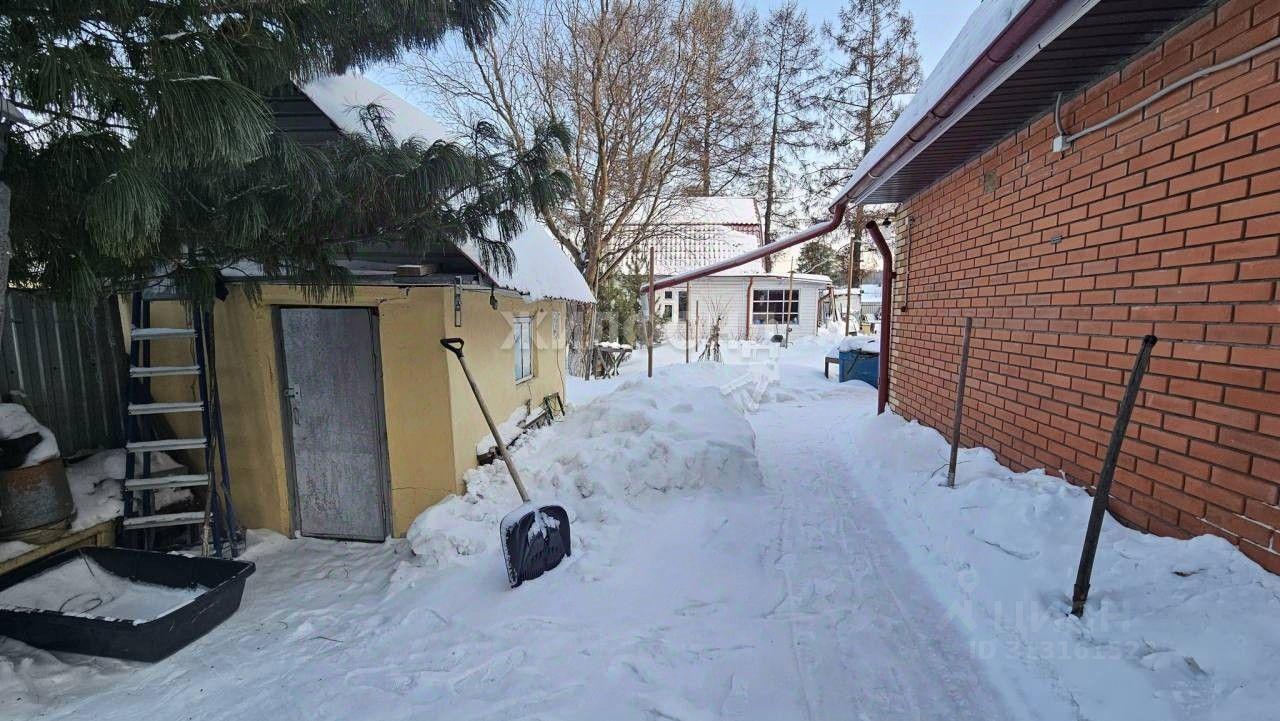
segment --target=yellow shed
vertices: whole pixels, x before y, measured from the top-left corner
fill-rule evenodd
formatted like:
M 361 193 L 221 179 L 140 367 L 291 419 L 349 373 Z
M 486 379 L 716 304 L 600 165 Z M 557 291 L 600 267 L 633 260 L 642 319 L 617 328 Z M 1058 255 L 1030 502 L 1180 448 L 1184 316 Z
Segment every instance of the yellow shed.
M 467 360 L 498 423 L 524 411 L 536 411 L 550 395 L 564 396 L 567 300 L 590 302 L 591 296 L 577 271 L 536 221 L 513 244 L 516 266 L 511 276 L 482 272 L 399 276 L 364 262 L 350 295 L 316 302 L 291 285 L 258 284 L 256 298 L 242 282 L 229 282 L 229 294 L 214 307 L 215 360 L 234 505 L 243 526 L 324 537 L 368 540 L 403 535 L 418 513 L 450 494 L 462 492 L 461 476 L 477 464 L 478 444 L 490 435 L 457 361 L 439 343 L 445 337 L 463 338 Z M 152 389 L 157 401 L 181 401 L 195 397 L 194 379 L 157 377 Z M 177 366 L 192 363 L 189 346 L 153 348 L 152 364 Z M 152 325 L 186 325 L 181 305 L 153 303 Z M 172 414 L 165 419 L 178 435 L 198 435 L 198 416 Z M 556 278 L 556 288 L 534 289 L 521 281 L 522 272 Z M 187 457 L 188 466 L 201 467 L 201 458 Z
M 478 443 L 490 435 L 457 361 L 439 344 L 443 337 L 462 337 L 468 361 L 499 424 L 523 408 L 536 410 L 550 394 L 564 395 L 567 301 L 595 302 L 580 273 L 541 223 L 528 217 L 523 232 L 510 244 L 515 264 L 509 273 L 485 268 L 472 248 L 448 248 L 423 257 L 398 247 L 373 244 L 358 249 L 347 265 L 357 281 L 349 294 L 316 302 L 295 286 L 262 281 L 261 270 L 248 263 L 224 272 L 230 292 L 215 305 L 213 316 L 214 353 L 234 507 L 242 526 L 331 538 L 370 540 L 403 535 L 419 513 L 448 495 L 462 491 L 461 476 L 477 464 Z M 360 132 L 358 109 L 374 102 L 391 112 L 390 129 L 399 139 L 441 137 L 442 129 L 419 110 L 360 75 L 322 79 L 269 98 L 280 124 L 305 142 L 321 142 L 339 132 Z M 151 389 L 156 401 L 187 401 L 197 394 L 192 376 L 155 377 Z M 191 345 L 152 345 L 150 364 L 176 366 L 192 363 Z M 182 305 L 153 302 L 150 326 L 187 326 Z M 200 435 L 199 415 L 174 413 L 163 419 L 178 437 Z M 192 468 L 203 467 L 203 457 L 193 453 L 180 458 Z

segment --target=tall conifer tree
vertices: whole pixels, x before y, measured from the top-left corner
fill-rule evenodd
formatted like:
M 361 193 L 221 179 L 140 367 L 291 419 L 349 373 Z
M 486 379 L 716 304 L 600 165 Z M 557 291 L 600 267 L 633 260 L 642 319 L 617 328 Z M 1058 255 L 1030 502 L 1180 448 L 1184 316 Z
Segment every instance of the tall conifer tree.
M 566 179 L 554 169 L 566 133 L 550 123 L 518 151 L 491 126 L 478 126 L 468 142 L 395 144 L 376 105 L 363 110 L 369 134 L 322 146 L 300 146 L 278 130 L 264 96 L 279 87 L 395 58 L 407 50 L 432 47 L 453 33 L 474 44 L 489 36 L 504 18 L 502 0 L 181 0 L 174 2 L 35 0 L 0 8 L 0 94 L 28 118 L 25 124 L 4 124 L 8 152 L 1 176 L 12 188 L 13 282 L 86 299 L 158 274 L 168 274 L 202 301 L 209 299 L 218 269 L 239 260 L 257 261 L 269 274 L 318 291 L 346 283 L 347 275 L 336 263 L 354 240 L 402 240 L 423 248 L 442 242 L 478 243 L 494 263 L 509 262 L 504 243 L 518 231 L 521 211 L 546 209 L 564 192 Z

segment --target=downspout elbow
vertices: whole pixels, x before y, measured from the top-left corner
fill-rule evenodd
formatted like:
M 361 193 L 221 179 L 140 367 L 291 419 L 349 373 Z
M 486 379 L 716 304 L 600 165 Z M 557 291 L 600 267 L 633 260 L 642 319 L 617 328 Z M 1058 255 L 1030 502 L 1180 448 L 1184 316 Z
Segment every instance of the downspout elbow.
M 892 312 L 893 280 L 895 275 L 891 251 L 876 221 L 870 221 L 865 226 L 882 258 L 882 295 L 881 310 L 882 316 L 880 328 L 878 376 L 878 407 L 877 414 L 883 414 L 887 406 L 890 387 L 890 377 L 889 370 Z

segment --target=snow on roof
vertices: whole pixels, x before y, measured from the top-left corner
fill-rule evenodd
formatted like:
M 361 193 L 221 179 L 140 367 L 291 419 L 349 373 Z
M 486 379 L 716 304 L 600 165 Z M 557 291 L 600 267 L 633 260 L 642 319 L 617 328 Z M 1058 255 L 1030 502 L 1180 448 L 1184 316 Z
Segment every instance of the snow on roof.
M 931 110 L 943 96 L 1032 0 L 984 0 L 973 12 L 951 45 L 889 130 L 864 157 L 832 202 L 837 202 L 846 195 L 861 178 L 872 168 Z
M 441 124 L 407 101 L 358 72 L 352 71 L 343 75 L 326 77 L 301 85 L 300 90 L 344 133 L 369 134 L 360 120 L 360 110 L 370 104 L 377 104 L 385 110 L 388 129 L 395 140 L 402 143 L 413 137 L 427 143 L 454 138 Z M 551 298 L 595 303 L 595 299 L 579 271 L 544 225 L 534 216 L 523 217 L 524 230 L 510 243 L 515 262 L 511 273 L 486 269 L 474 247 L 464 244 L 458 249 L 499 286 L 529 296 L 531 300 Z
M 705 224 L 668 225 L 662 228 L 651 242 L 655 248 L 655 275 L 668 276 L 737 256 L 759 245 L 757 236 L 739 232 L 720 224 L 704 223 Z M 743 275 L 762 274 L 764 270 L 761 260 L 754 260 L 724 274 Z
M 449 139 L 453 136 L 441 124 L 407 101 L 356 71 L 350 71 L 346 74 L 325 77 L 301 85 L 299 89 L 344 133 L 367 135 L 368 131 L 360 121 L 360 111 L 372 103 L 384 108 L 388 130 L 397 142 L 402 143 L 412 138 L 417 138 L 426 143 Z
M 738 255 L 760 244 L 756 236 L 734 230 L 723 225 L 705 224 L 668 226 L 652 240 L 655 247 L 655 276 L 670 276 Z M 762 260 L 757 260 L 713 274 L 709 278 L 764 277 L 787 280 L 789 273 L 765 272 Z M 830 284 L 830 277 L 820 274 L 794 273 L 794 282 Z M 647 246 L 636 251 L 636 257 L 647 264 Z
M 682 199 L 672 208 L 668 217 L 663 221 L 667 224 L 709 224 L 732 225 L 758 225 L 761 220 L 755 198 L 744 197 L 696 196 Z
M 500 287 L 513 290 L 529 297 L 531 301 L 546 299 L 560 299 L 592 303 L 596 302 L 581 273 L 545 226 L 534 218 L 525 217 L 523 231 L 511 241 L 510 246 L 516 261 L 511 273 L 484 269 L 477 248 L 470 244 L 463 244 L 459 249 L 478 267 Z

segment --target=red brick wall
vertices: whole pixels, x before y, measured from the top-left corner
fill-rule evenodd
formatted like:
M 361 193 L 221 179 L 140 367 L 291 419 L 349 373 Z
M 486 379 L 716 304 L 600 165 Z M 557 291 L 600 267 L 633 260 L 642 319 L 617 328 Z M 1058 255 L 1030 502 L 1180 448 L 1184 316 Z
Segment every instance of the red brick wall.
M 1280 256 L 1280 50 L 1194 82 L 1135 116 L 1078 141 L 1065 155 L 1052 153 L 1053 119 L 1043 117 L 903 205 L 912 225 L 895 300 L 891 403 L 897 412 L 940 429 L 950 429 L 962 317 L 976 318 L 962 442 L 990 447 L 1015 470 L 1043 467 L 1078 484 L 1095 484 L 1125 377 L 1144 333 L 1160 336 L 1120 460 L 1111 506 L 1122 519 L 1150 532 L 1183 537 L 1207 532 L 1223 536 L 1268 569 L 1280 573 Z M 1105 119 L 1192 72 L 1248 50 L 1280 34 L 1280 0 L 1255 0 L 1222 5 L 1063 106 L 1068 131 Z

